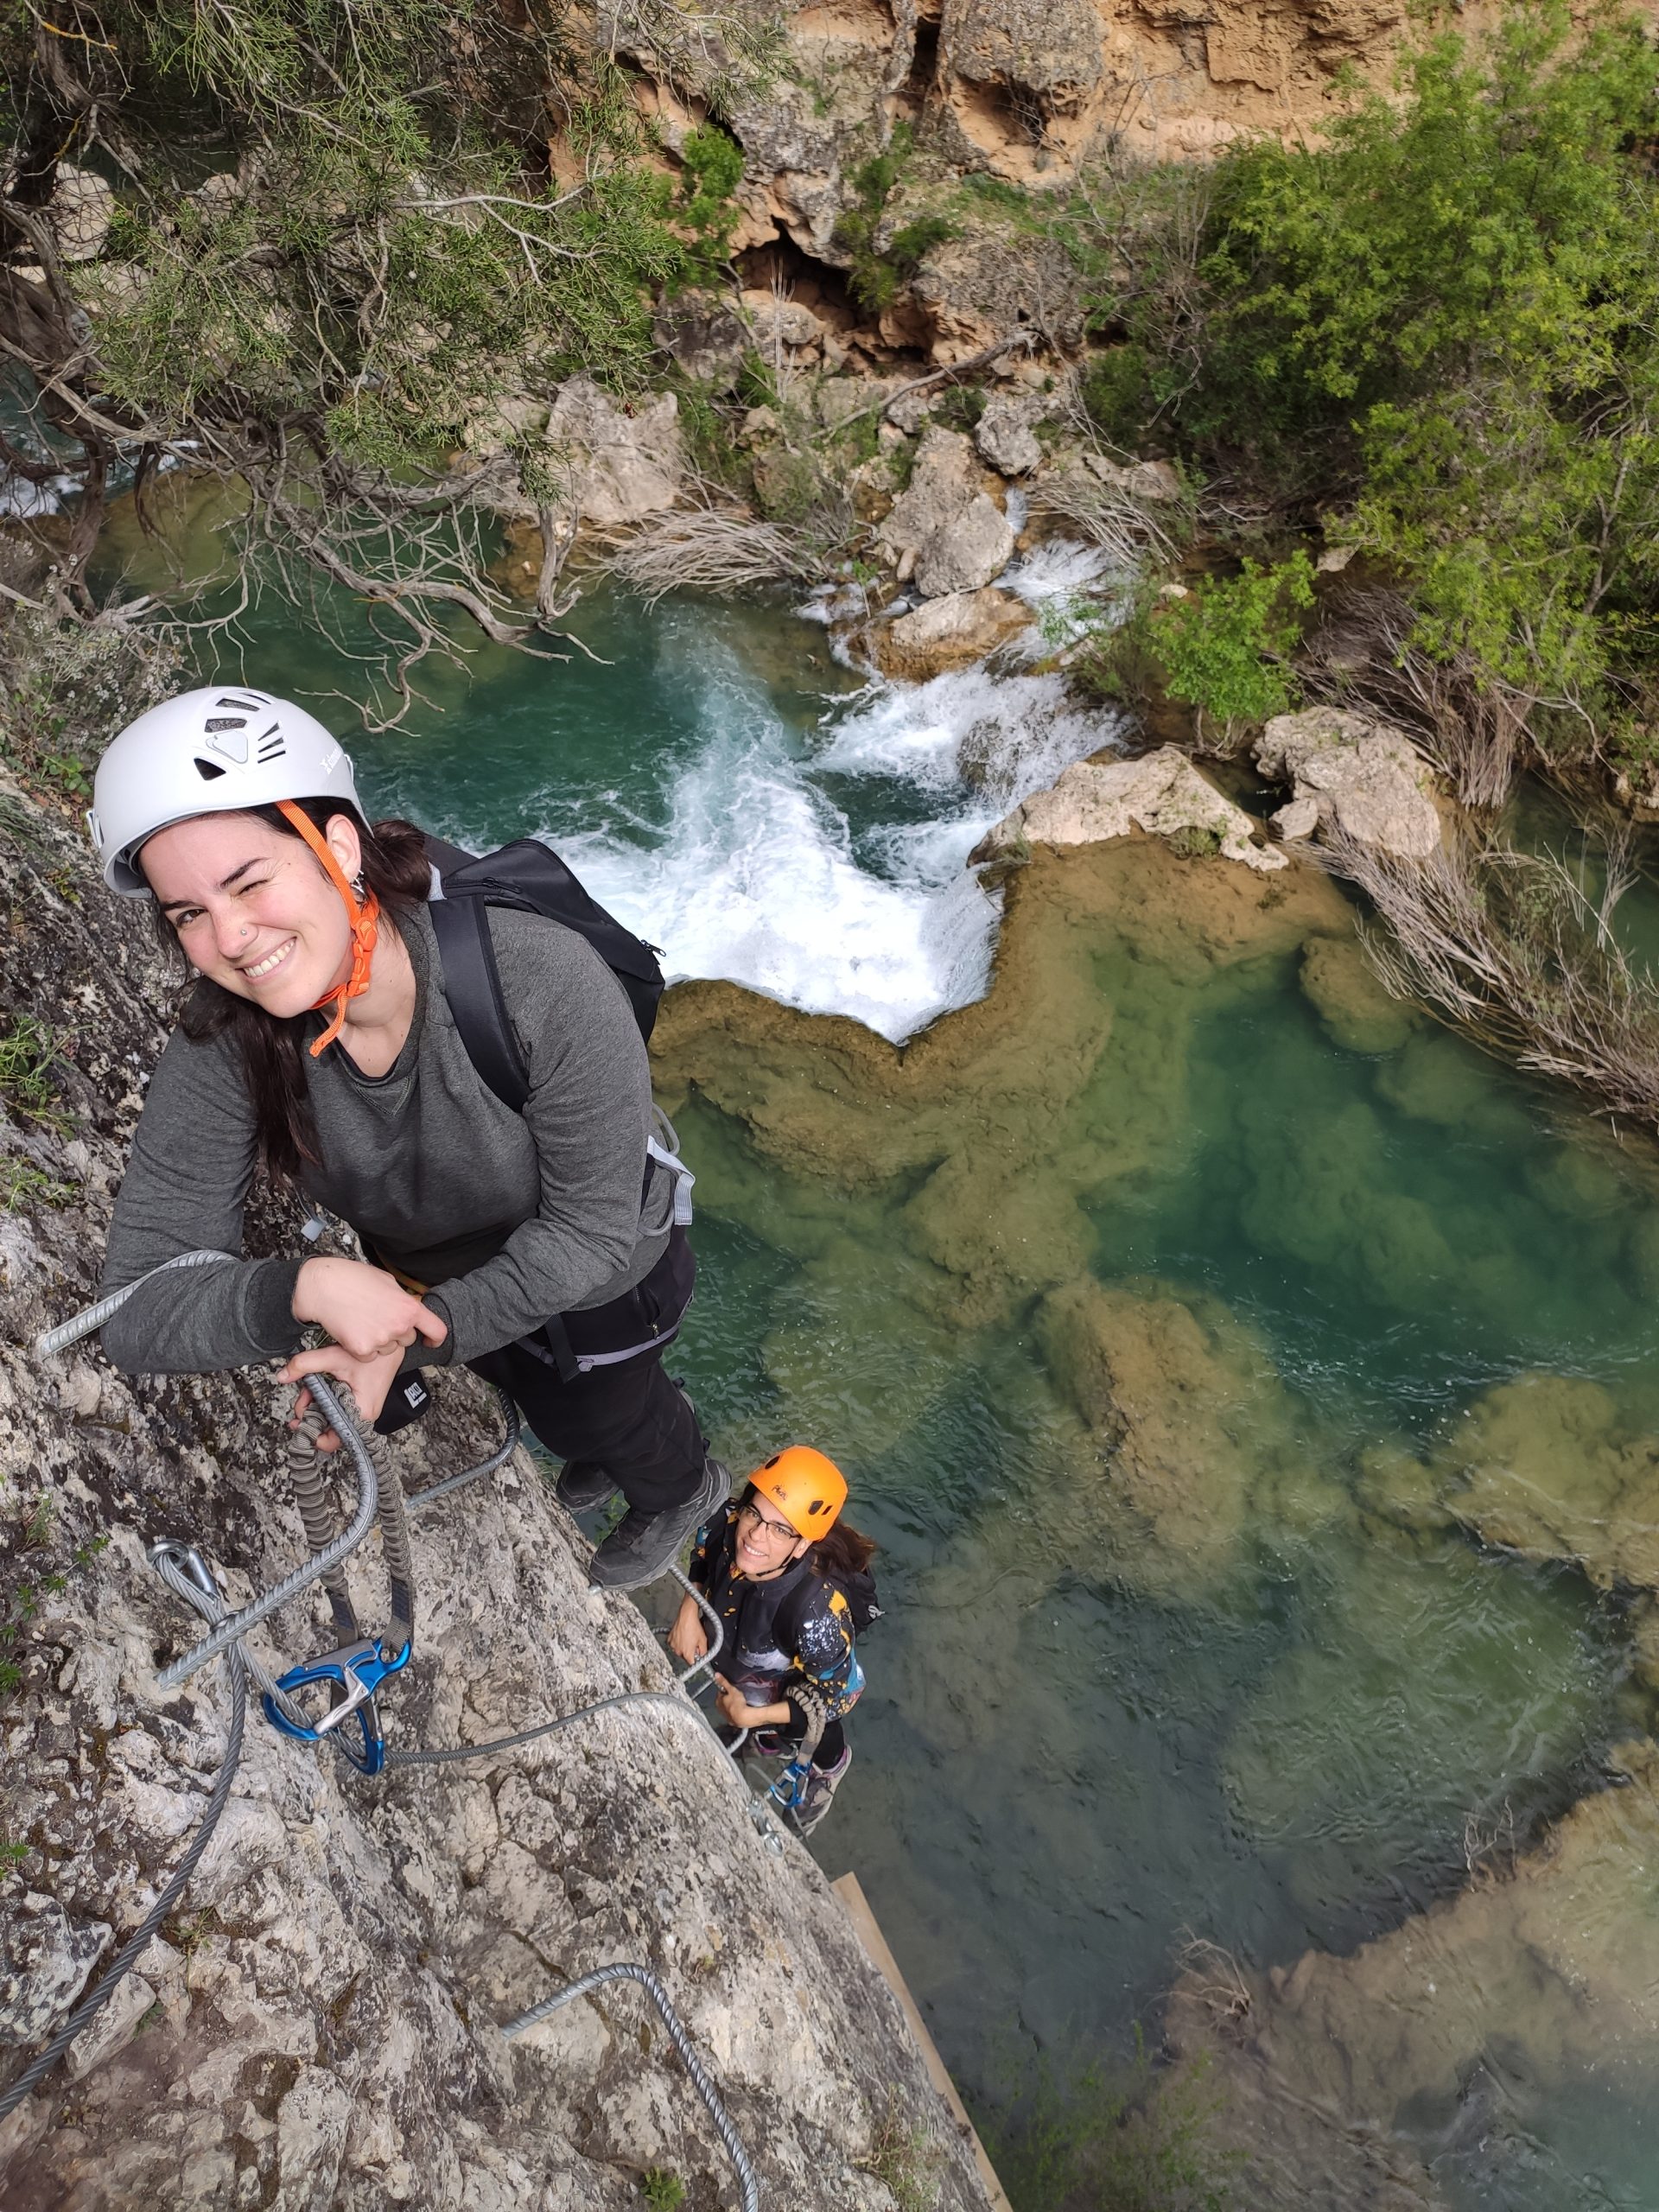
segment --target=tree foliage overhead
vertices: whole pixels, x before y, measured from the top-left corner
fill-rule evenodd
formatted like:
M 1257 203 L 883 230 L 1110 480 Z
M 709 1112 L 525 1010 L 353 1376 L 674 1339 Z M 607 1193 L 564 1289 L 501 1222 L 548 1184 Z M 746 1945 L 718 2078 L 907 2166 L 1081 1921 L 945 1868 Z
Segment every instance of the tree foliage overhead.
M 1470 700 L 1501 695 L 1544 748 L 1562 754 L 1659 747 L 1659 60 L 1649 26 L 1605 10 L 1575 29 L 1559 0 L 1515 0 L 1490 40 L 1440 34 L 1402 60 L 1392 98 L 1359 91 L 1322 146 L 1245 143 L 1220 158 L 1193 220 L 1193 194 L 1180 195 L 1179 232 L 1162 195 L 1124 253 L 1096 229 L 1096 324 L 1121 342 L 1096 373 L 1095 403 L 1116 434 L 1133 437 L 1154 422 L 1204 468 L 1248 484 L 1288 520 L 1322 518 L 1328 536 L 1362 549 L 1401 587 L 1411 610 L 1403 650 L 1459 675 Z
M 505 391 L 547 391 L 578 366 L 625 389 L 646 375 L 653 296 L 714 273 L 724 257 L 742 157 L 715 122 L 691 131 L 677 173 L 645 137 L 623 78 L 589 47 L 557 0 L 7 0 L 0 48 L 10 108 L 1 198 L 0 347 L 54 435 L 49 457 L 8 438 L 6 458 L 25 475 L 70 471 L 85 486 L 65 575 L 76 593 L 112 476 L 130 468 L 140 482 L 169 456 L 219 472 L 245 493 L 251 532 L 383 605 L 413 652 L 431 645 L 442 608 L 460 605 L 493 636 L 522 642 L 524 630 L 491 588 L 467 533 L 493 490 L 490 466 L 454 467 L 473 422 Z M 114 188 L 114 219 L 97 258 L 74 258 L 54 211 L 90 172 Z M 657 0 L 675 39 L 717 40 L 715 19 Z M 744 66 L 740 17 L 723 17 L 726 67 Z

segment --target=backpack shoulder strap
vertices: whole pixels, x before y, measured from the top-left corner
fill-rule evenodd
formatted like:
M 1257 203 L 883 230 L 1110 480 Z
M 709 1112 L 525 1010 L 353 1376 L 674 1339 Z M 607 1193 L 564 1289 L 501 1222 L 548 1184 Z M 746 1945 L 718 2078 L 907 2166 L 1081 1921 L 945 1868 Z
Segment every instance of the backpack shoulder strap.
M 509 1020 L 491 937 L 486 901 L 479 896 L 434 899 L 426 908 L 437 941 L 444 993 L 461 1039 L 476 1071 L 497 1097 L 513 1112 L 522 1112 L 530 1096 L 530 1084 Z

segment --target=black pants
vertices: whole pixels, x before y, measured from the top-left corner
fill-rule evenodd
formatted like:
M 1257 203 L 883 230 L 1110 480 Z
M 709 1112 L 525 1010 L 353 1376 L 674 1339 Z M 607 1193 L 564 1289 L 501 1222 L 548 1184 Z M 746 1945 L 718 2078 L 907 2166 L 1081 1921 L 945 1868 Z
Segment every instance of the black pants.
M 560 1350 L 542 1332 L 470 1362 L 474 1370 L 510 1394 L 537 1440 L 561 1459 L 595 1462 L 609 1471 L 630 1506 L 652 1515 L 682 1503 L 692 1496 L 702 1478 L 707 1445 L 690 1406 L 664 1371 L 662 1345 L 616 1362 L 593 1365 L 567 1379 L 560 1374 Z M 661 1260 L 635 1288 L 602 1306 L 572 1312 L 563 1318 L 569 1349 L 578 1359 L 625 1349 L 676 1327 L 693 1293 L 696 1266 L 684 1230 L 676 1228 Z

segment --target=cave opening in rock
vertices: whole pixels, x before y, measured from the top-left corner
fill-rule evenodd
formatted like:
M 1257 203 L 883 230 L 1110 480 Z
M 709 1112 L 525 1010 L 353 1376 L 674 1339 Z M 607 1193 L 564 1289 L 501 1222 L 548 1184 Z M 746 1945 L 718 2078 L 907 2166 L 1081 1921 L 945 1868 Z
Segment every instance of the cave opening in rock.
M 916 22 L 912 55 L 909 71 L 896 96 L 898 106 L 913 117 L 919 115 L 938 83 L 939 68 L 940 22 L 922 18 Z
M 786 233 L 768 243 L 745 249 L 734 257 L 744 289 L 778 290 L 838 327 L 850 327 L 860 320 L 859 312 L 849 294 L 845 271 L 804 251 Z

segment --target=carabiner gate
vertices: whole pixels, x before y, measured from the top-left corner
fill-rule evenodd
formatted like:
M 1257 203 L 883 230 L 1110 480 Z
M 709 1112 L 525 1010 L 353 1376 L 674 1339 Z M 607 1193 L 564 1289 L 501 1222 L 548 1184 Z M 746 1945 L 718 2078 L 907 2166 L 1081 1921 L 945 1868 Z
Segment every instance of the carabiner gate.
M 385 1658 L 380 1638 L 364 1637 L 295 1668 L 278 1679 L 277 1689 L 290 1694 L 319 1683 L 329 1683 L 343 1692 L 315 1726 L 310 1727 L 290 1719 L 268 1693 L 262 1700 L 266 1718 L 277 1731 L 296 1740 L 317 1744 L 335 1732 L 348 1719 L 355 1719 L 360 1731 L 360 1745 L 353 1732 L 340 1737 L 339 1747 L 353 1765 L 366 1775 L 378 1774 L 385 1762 L 385 1745 L 374 1695 L 385 1680 L 404 1669 L 411 1656 L 412 1644 L 407 1642 L 395 1657 Z

